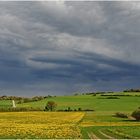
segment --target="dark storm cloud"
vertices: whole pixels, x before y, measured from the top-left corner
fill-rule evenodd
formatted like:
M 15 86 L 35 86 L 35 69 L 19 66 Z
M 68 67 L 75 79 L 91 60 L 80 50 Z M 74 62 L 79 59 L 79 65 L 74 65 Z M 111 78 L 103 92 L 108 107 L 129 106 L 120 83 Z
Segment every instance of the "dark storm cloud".
M 61 1 L 57 2 L 45 2 L 41 1 L 39 2 L 0 2 L 0 20 L 1 18 L 0 27 L 0 87 L 2 91 L 1 94 L 29 95 L 40 94 L 68 94 L 74 92 L 85 92 L 97 90 L 120 90 L 125 88 L 140 87 L 139 83 L 140 71 L 140 58 L 139 54 L 140 50 L 139 43 L 140 45 L 140 2 L 65 2 Z
M 72 58 L 70 59 L 66 58 L 64 61 L 64 59 L 60 59 L 43 57 L 38 57 L 32 58 L 32 61 L 41 62 L 42 64 L 45 63 L 49 63 L 65 65 L 65 66 L 67 65 L 70 67 L 63 67 L 65 68 L 59 67 L 61 68 L 56 68 L 53 70 L 48 71 L 47 68 L 45 71 L 45 69 L 43 70 L 47 77 L 48 77 L 49 74 L 51 77 L 51 73 L 61 73 L 65 75 L 61 78 L 63 79 L 66 75 L 66 77 L 71 77 L 73 78 L 80 75 L 80 78 L 85 77 L 85 79 L 93 79 L 91 80 L 98 78 L 100 79 L 105 78 L 109 80 L 114 80 L 112 79 L 119 78 L 119 79 L 124 78 L 122 77 L 126 75 L 133 76 L 138 76 L 140 73 L 139 71 L 140 67 L 139 65 L 132 64 L 125 62 L 101 55 L 96 54 L 91 53 L 93 54 L 88 53 L 87 56 L 80 56 L 73 59 Z M 44 74 L 38 70 L 38 74 L 44 76 Z

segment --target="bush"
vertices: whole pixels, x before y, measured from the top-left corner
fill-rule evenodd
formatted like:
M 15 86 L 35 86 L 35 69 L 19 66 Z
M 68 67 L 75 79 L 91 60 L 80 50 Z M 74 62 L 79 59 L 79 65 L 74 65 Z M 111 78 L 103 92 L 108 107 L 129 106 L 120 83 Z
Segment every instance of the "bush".
M 60 112 L 64 112 L 64 110 L 63 109 L 59 109 L 56 111 Z
M 140 121 L 140 109 L 138 109 L 134 111 L 131 116 L 137 120 L 138 121 Z
M 140 89 L 127 89 L 122 92 L 140 92 Z
M 105 98 L 107 99 L 121 99 L 119 97 L 115 97 L 110 96 L 110 97 Z
M 78 96 L 80 94 L 76 93 L 75 92 L 74 96 Z
M 117 117 L 124 118 L 128 118 L 128 115 L 124 113 L 120 112 L 119 112 L 115 113 L 116 118 Z
M 72 108 L 68 107 L 68 111 L 71 111 L 71 109 Z
M 94 111 L 96 110 L 90 109 L 85 109 L 82 111 Z
M 56 111 L 65 112 L 74 112 L 72 111 L 76 112 L 89 111 L 96 111 L 92 109 L 84 109 L 80 108 L 76 109 L 72 109 L 69 107 L 66 109 L 60 109 Z
M 80 108 L 78 108 L 78 111 L 82 111 L 82 109 Z
M 68 109 L 65 111 L 70 111 L 68 112 L 73 111 L 69 106 Z

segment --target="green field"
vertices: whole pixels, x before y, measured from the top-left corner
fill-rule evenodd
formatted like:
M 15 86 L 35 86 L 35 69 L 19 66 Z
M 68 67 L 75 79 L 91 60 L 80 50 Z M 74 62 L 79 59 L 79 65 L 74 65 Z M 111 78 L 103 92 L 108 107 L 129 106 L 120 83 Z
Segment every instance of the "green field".
M 12 107 L 10 106 L 12 106 L 12 102 L 9 100 L 0 100 L 0 108 Z
M 96 96 L 88 95 L 80 95 L 76 96 L 63 96 L 53 97 L 39 101 L 35 102 L 25 103 L 21 104 L 17 104 L 17 106 L 22 107 L 37 107 L 44 108 L 45 104 L 46 106 L 47 101 L 53 100 L 54 101 L 57 103 L 57 109 L 65 109 L 69 107 L 73 108 L 71 109 L 76 109 L 80 107 L 80 108 L 85 109 L 94 109 L 96 111 L 123 111 L 127 112 L 132 111 L 139 107 L 140 105 L 140 97 L 132 96 L 132 97 L 127 96 L 119 97 L 121 99 L 109 99 L 99 98 L 102 96 L 98 95 Z
M 72 109 L 79 109 L 77 108 L 86 109 L 92 109 L 95 111 L 89 112 L 84 112 L 83 111 L 84 115 L 80 121 L 76 124 L 77 126 L 81 131 L 82 138 L 89 138 L 94 139 L 98 138 L 105 139 L 112 139 L 116 138 L 125 139 L 136 139 L 140 138 L 140 122 L 135 120 L 131 117 L 131 113 L 139 107 L 140 107 L 140 96 L 134 96 L 136 95 L 140 95 L 140 93 L 128 93 L 131 95 L 135 95 L 133 96 L 118 96 L 117 95 L 118 99 L 109 99 L 106 97 L 99 94 L 95 96 L 91 95 L 87 95 L 67 96 L 60 96 L 47 98 L 39 101 L 31 102 L 27 103 L 17 104 L 16 103 L 17 107 L 31 107 L 35 108 L 38 107 L 44 109 L 45 106 L 48 101 L 55 101 L 57 104 L 57 109 L 66 109 L 69 107 Z M 129 117 L 127 118 L 118 118 L 113 115 L 117 112 L 122 112 L 127 113 Z M 0 101 L 0 107 L 10 107 L 11 105 L 11 101 L 3 100 L 4 101 Z M 116 94 L 123 94 L 121 93 L 113 93 Z M 38 124 L 37 120 L 36 123 Z
M 130 118 L 119 118 L 112 116 L 113 112 L 109 111 L 99 111 L 97 112 L 87 112 L 83 118 L 80 124 L 83 136 L 83 138 L 92 138 L 112 139 L 116 138 L 120 139 L 124 139 L 128 138 L 131 139 L 140 138 L 140 122 L 133 120 Z M 92 134 L 96 135 L 92 137 Z M 109 137 L 110 135 L 110 138 Z

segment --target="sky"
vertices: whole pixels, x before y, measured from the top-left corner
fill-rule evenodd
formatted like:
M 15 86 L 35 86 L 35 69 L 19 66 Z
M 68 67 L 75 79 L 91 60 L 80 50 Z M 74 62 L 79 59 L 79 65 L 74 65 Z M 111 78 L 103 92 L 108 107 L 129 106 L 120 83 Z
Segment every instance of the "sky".
M 0 4 L 0 95 L 14 95 L 23 96 L 46 95 L 68 95 L 79 92 L 110 91 L 118 91 L 131 88 L 140 88 L 140 2 L 94 2 L 86 2 L 58 1 L 50 2 L 46 1 L 30 2 L 8 2 L 1 1 Z

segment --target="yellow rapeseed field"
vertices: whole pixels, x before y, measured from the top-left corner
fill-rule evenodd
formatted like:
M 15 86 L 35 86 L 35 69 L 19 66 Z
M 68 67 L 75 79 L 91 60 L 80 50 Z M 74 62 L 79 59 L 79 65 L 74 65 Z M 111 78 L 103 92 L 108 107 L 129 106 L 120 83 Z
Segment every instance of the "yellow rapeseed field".
M 3 112 L 5 113 L 0 113 L 0 138 L 81 138 L 82 136 L 80 132 L 80 130 L 78 126 L 78 122 L 81 120 L 84 115 L 84 113 L 78 112 Z

